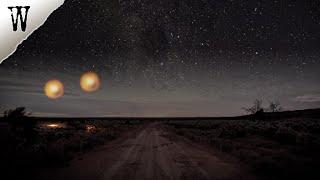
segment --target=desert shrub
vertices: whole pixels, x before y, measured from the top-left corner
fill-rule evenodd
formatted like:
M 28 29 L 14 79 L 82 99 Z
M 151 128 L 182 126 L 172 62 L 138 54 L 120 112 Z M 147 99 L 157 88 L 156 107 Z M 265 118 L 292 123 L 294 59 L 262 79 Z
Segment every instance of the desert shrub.
M 304 147 L 302 148 L 296 148 L 296 150 L 300 153 L 304 153 L 302 154 L 309 153 L 318 153 L 320 149 L 320 141 L 319 137 L 316 136 L 309 133 L 299 133 L 296 137 L 296 143 L 301 146 L 298 147 Z M 317 156 L 319 156 L 318 154 Z
M 18 131 L 22 130 L 22 135 L 28 139 L 29 140 L 31 140 L 33 136 L 34 136 L 36 132 L 34 129 L 36 124 L 35 120 L 27 117 L 32 113 L 27 112 L 25 107 L 18 107 L 18 108 L 11 110 L 6 110 L 4 113 L 4 120 L 8 122 L 10 126 L 12 132 L 14 132 L 17 136 L 20 132 Z
M 104 135 L 106 137 L 109 139 L 115 139 L 117 137 L 117 133 L 113 130 L 109 129 L 106 129 Z
M 295 144 L 296 142 L 296 138 L 297 132 L 293 130 L 293 129 L 289 127 L 290 128 L 282 127 L 278 127 L 280 128 L 276 131 L 275 135 L 275 139 L 281 143 L 288 144 Z
M 261 134 L 265 137 L 273 137 L 276 132 L 277 132 L 277 128 L 273 126 L 269 126 L 265 128 L 261 128 L 261 133 L 259 134 Z
M 85 120 L 71 120 L 73 121 L 69 121 L 68 124 L 69 126 L 74 128 L 78 130 L 82 130 L 86 128 L 86 125 Z
M 247 134 L 246 128 L 241 124 L 232 124 L 234 125 L 229 124 L 229 125 L 223 127 L 221 130 L 219 137 L 224 138 L 237 138 L 246 136 Z
M 320 121 L 316 121 L 318 122 L 311 122 L 305 125 L 306 129 L 307 129 L 312 133 L 316 134 L 320 134 Z
M 188 125 L 192 123 L 178 122 L 173 123 L 177 128 L 172 128 L 178 133 L 196 142 L 209 143 L 218 150 L 228 153 L 238 158 L 251 166 L 258 176 L 268 179 L 320 179 L 314 177 L 318 177 L 317 168 L 319 167 L 320 157 L 319 153 L 320 149 L 320 123 L 319 119 L 293 118 L 288 119 L 282 119 L 270 121 L 252 121 L 248 120 L 220 121 L 200 121 L 196 126 Z M 179 125 L 182 124 L 184 128 Z M 186 129 L 186 124 L 188 124 Z

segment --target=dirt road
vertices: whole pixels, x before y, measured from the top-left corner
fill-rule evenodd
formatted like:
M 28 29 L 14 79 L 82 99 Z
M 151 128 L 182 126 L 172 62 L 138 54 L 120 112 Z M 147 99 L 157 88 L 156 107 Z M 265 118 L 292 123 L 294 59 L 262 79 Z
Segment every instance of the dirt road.
M 51 172 L 46 173 L 45 179 L 75 179 L 88 180 L 121 179 L 175 179 L 173 180 L 182 179 L 254 179 L 250 174 L 247 168 L 235 160 L 212 149 L 197 145 L 183 138 L 169 133 L 160 123 L 153 123 L 146 126 L 137 132 L 131 135 L 131 137 L 111 142 L 100 148 L 86 154 L 80 159 L 75 159 L 68 167 Z

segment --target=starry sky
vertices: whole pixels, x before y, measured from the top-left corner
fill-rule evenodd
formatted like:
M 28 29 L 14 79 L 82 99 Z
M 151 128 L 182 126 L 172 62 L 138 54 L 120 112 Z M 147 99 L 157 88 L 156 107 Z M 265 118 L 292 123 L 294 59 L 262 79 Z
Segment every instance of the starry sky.
M 17 51 L 0 65 L 0 111 L 24 105 L 36 116 L 231 116 L 244 114 L 242 108 L 251 104 L 256 99 L 262 99 L 266 107 L 270 101 L 279 101 L 285 110 L 316 108 L 320 106 L 320 2 L 312 0 L 272 0 L 268 1 L 256 0 L 242 1 L 238 0 L 123 0 L 66 0 L 63 6 L 50 15 L 45 24 L 36 31 L 18 47 Z M 84 93 L 79 86 L 79 78 L 85 71 L 94 71 L 101 77 L 102 87 L 94 93 Z M 57 100 L 49 100 L 43 93 L 44 82 L 54 78 L 59 79 L 65 84 L 65 95 Z

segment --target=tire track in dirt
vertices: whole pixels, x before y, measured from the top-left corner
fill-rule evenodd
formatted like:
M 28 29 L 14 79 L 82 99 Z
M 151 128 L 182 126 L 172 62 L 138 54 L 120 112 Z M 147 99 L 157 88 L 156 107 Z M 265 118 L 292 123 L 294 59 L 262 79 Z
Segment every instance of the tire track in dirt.
M 220 153 L 215 154 L 215 149 L 203 147 L 170 132 L 160 123 L 150 123 L 135 136 L 130 137 L 122 141 L 109 142 L 104 147 L 88 153 L 83 156 L 82 160 L 75 160 L 71 162 L 70 166 L 50 173 L 51 177 L 42 179 L 67 179 L 92 180 L 90 179 L 102 180 L 113 179 L 111 180 L 124 179 L 136 180 L 145 179 L 201 179 L 256 179 L 250 173 L 248 169 L 237 161 L 226 158 Z

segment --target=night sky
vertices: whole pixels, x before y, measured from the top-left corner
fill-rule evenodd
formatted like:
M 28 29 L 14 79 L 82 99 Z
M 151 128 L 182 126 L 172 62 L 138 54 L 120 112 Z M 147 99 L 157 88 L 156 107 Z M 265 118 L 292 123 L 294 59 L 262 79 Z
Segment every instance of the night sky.
M 275 0 L 265 1 L 251 0 L 245 1 L 233 0 L 77 0 L 66 0 L 65 4 L 49 16 L 45 24 L 36 31 L 18 47 L 17 51 L 0 65 L 0 111 L 24 105 L 37 116 L 228 116 L 244 114 L 242 107 L 250 105 L 257 98 L 263 100 L 265 106 L 271 101 L 279 101 L 285 110 L 313 108 L 320 108 L 320 2 L 315 0 Z M 94 93 L 83 92 L 79 86 L 79 78 L 85 71 L 95 71 L 102 79 L 102 87 Z M 48 99 L 43 92 L 44 83 L 52 78 L 60 79 L 65 85 L 65 95 L 56 100 Z

